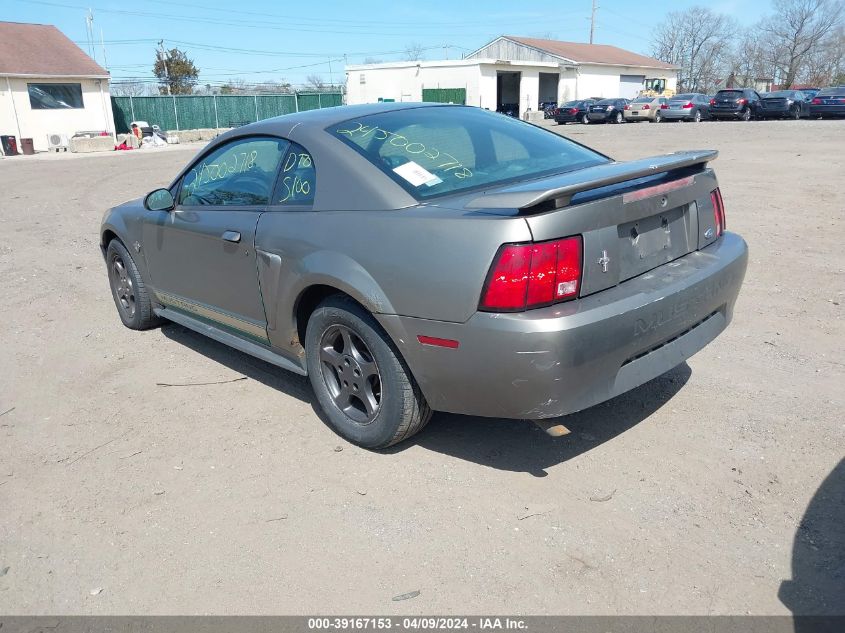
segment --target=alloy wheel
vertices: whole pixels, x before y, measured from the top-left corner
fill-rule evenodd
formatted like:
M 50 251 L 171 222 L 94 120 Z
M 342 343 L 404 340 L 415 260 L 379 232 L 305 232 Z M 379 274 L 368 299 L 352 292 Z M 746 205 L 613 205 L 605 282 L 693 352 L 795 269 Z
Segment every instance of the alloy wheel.
M 135 291 L 134 285 L 125 263 L 119 254 L 115 254 L 112 259 L 110 271 L 113 290 L 118 300 L 118 304 L 126 316 L 131 319 L 134 315 L 136 310 Z
M 335 405 L 340 411 L 357 424 L 366 425 L 373 421 L 379 410 L 382 398 L 382 382 L 378 366 L 372 353 L 362 338 L 347 326 L 336 324 L 326 329 L 320 340 L 319 354 L 322 377 Z

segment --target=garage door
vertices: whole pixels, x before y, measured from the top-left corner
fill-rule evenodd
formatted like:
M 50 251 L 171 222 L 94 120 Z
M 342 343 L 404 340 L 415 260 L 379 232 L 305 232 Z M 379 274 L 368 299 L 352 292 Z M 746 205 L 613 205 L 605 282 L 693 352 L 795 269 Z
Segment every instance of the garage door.
M 643 89 L 644 75 L 620 75 L 620 85 L 619 96 L 623 98 L 632 98 L 636 97 L 639 91 Z

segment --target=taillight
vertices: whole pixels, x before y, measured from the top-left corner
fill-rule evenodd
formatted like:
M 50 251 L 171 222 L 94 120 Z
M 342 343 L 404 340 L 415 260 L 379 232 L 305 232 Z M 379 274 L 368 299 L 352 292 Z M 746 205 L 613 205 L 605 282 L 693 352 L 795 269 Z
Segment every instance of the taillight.
M 550 304 L 576 297 L 579 289 L 581 273 L 582 249 L 580 235 L 555 241 L 527 244 L 506 244 L 501 247 L 493 263 L 482 291 L 479 309 L 487 311 L 519 311 Z
M 726 220 L 723 199 L 719 188 L 717 188 L 711 192 L 711 200 L 713 207 L 716 238 L 717 237 L 721 236 L 726 228 Z
M 715 98 L 711 98 L 709 103 L 711 106 L 716 104 L 716 102 Z
M 667 104 L 661 104 L 660 109 L 665 110 L 665 109 L 669 109 L 669 105 Z
M 578 109 L 577 108 L 574 108 L 570 109 L 570 114 L 572 114 L 574 115 L 578 113 Z
M 646 104 L 642 106 L 641 105 L 641 109 L 646 110 L 650 109 L 650 104 Z M 627 105 L 626 108 L 627 110 Z
M 682 104 L 682 109 L 689 109 L 693 108 L 693 104 L 692 103 L 688 103 L 683 105 Z
M 630 110 L 631 108 L 632 107 L 628 104 L 627 104 L 624 106 L 624 110 Z
M 736 101 L 739 105 L 744 105 L 748 104 L 748 100 L 744 98 L 741 98 Z
M 820 105 L 822 102 L 820 98 L 813 98 L 811 102 L 811 104 L 816 105 Z

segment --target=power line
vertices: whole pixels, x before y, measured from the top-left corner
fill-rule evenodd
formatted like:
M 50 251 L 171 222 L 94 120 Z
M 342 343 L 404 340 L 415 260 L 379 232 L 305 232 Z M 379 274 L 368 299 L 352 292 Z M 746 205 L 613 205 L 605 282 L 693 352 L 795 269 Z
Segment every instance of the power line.
M 355 30 L 342 30 L 311 28 L 304 28 L 288 21 L 283 23 L 275 22 L 242 20 L 234 18 L 216 18 L 157 13 L 119 9 L 102 8 L 94 7 L 98 12 L 152 18 L 158 21 L 164 20 L 185 21 L 194 24 L 208 24 L 226 26 L 230 28 L 239 28 L 317 33 L 332 34 L 367 35 L 386 37 L 408 37 L 407 33 Z M 83 10 L 87 8 L 80 5 L 67 4 L 42 0 L 13 0 L 18 2 L 70 9 L 76 9 Z M 486 37 L 490 35 L 489 31 L 484 33 L 455 33 L 451 35 L 460 37 L 473 36 Z M 422 35 L 431 36 L 434 32 Z M 421 25 L 417 24 L 415 28 L 419 29 Z M 445 34 L 437 32 L 440 36 Z M 543 22 L 548 25 L 548 20 Z

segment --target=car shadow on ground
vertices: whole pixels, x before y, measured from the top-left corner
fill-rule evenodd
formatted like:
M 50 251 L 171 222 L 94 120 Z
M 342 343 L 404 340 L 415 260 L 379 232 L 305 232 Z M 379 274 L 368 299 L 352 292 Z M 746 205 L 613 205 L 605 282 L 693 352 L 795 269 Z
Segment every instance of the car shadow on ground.
M 387 449 L 388 452 L 400 452 L 410 445 L 418 445 L 427 449 L 496 469 L 519 472 L 526 472 L 538 477 L 547 476 L 546 469 L 571 459 L 612 439 L 646 419 L 670 400 L 684 386 L 691 376 L 691 368 L 685 362 L 669 372 L 625 394 L 585 410 L 546 422 L 558 422 L 570 430 L 570 434 L 553 438 L 532 422 L 523 420 L 484 418 L 441 413 L 436 413 L 425 429 L 411 440 Z
M 561 437 L 551 437 L 533 423 L 523 420 L 484 418 L 436 412 L 424 431 L 406 441 L 376 454 L 395 454 L 416 446 L 492 468 L 518 472 L 526 472 L 538 477 L 547 476 L 546 469 L 573 458 L 610 440 L 646 419 L 673 398 L 691 377 L 691 368 L 685 362 L 672 370 L 627 393 L 589 409 L 554 420 L 566 426 L 572 433 Z M 276 367 L 176 324 L 165 324 L 161 330 L 165 336 L 249 378 L 309 404 L 323 423 L 328 423 L 318 406 L 308 379 Z
M 792 577 L 781 584 L 778 595 L 782 603 L 797 616 L 845 616 L 845 459 L 842 459 L 817 490 L 810 502 L 800 522 L 793 542 L 792 559 Z M 803 631 L 842 630 L 841 626 L 845 621 L 841 617 L 835 621 L 819 621 L 812 619 L 796 618 L 794 630 L 798 633 Z

